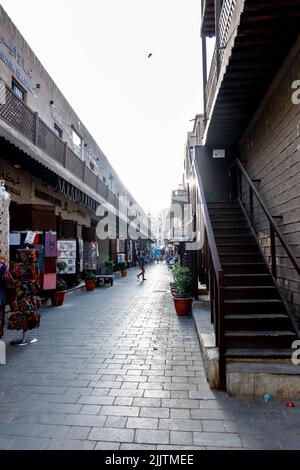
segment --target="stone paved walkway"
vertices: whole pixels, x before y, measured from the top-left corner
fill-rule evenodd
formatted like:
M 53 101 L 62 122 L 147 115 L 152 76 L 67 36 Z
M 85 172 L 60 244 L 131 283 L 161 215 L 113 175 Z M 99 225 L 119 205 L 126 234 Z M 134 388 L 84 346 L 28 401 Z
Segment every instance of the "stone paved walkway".
M 151 450 L 248 448 L 255 449 L 300 449 L 300 402 L 295 409 L 288 410 L 281 401 L 266 404 L 261 400 L 245 400 L 231 399 L 224 393 L 210 391 L 205 378 L 195 326 L 192 318 L 177 318 L 168 292 L 169 280 L 166 266 L 160 265 L 149 268 L 145 283 L 137 282 L 135 270 L 131 271 L 128 278 L 118 280 L 112 289 L 102 288 L 92 293 L 82 293 L 67 299 L 64 308 L 45 308 L 42 312 L 41 328 L 37 333 L 38 343 L 19 350 L 8 345 L 8 364 L 0 367 L 0 449 L 118 449 L 127 450 L 140 449 Z M 6 342 L 17 336 L 15 332 L 6 334 Z

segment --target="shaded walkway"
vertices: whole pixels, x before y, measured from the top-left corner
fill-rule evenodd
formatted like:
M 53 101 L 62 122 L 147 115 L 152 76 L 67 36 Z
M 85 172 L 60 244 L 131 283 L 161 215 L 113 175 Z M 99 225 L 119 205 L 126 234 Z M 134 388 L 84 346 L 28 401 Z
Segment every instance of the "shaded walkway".
M 128 278 L 118 280 L 112 289 L 103 288 L 91 293 L 83 293 L 66 299 L 65 306 L 59 309 L 47 308 L 42 311 L 41 329 L 34 335 L 40 341 L 24 349 L 8 348 L 8 364 L 0 367 L 0 449 L 153 449 L 266 448 L 300 448 L 300 407 L 288 411 L 282 402 L 265 403 L 261 400 L 245 400 L 229 399 L 225 393 L 210 391 L 205 378 L 195 326 L 192 318 L 177 318 L 170 296 L 168 271 L 163 264 L 149 268 L 145 283 L 137 282 L 135 269 L 131 271 Z M 7 333 L 5 339 L 16 338 L 17 333 Z

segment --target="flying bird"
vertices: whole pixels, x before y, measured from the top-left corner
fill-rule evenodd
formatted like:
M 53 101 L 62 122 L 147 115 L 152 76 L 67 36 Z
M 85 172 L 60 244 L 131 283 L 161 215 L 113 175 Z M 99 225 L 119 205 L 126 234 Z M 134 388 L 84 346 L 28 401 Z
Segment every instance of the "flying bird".
M 151 52 L 148 56 L 148 59 L 152 57 L 153 55 Z

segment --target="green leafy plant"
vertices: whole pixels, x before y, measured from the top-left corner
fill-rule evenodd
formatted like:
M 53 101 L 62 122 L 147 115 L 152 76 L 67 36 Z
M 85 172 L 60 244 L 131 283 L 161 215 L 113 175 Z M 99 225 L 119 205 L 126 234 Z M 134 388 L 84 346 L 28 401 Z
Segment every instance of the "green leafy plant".
M 56 290 L 59 291 L 65 291 L 67 288 L 68 287 L 66 282 L 58 275 L 67 269 L 67 263 L 64 261 L 61 260 L 57 262 L 57 271 L 58 277 L 57 275 Z
M 57 262 L 57 273 L 59 274 L 64 271 L 65 271 L 67 267 L 67 263 L 64 261 L 61 260 Z
M 110 260 L 106 260 L 108 261 L 105 261 L 104 265 L 106 269 L 106 274 L 112 273 L 115 265 L 114 261 Z
M 85 280 L 90 281 L 94 281 L 95 283 L 97 279 L 95 275 L 96 274 L 90 273 L 86 273 L 85 278 Z
M 193 279 L 191 271 L 187 268 L 183 266 L 180 265 L 180 263 L 176 263 L 172 272 L 174 278 L 175 284 L 175 296 L 183 298 L 191 296 L 192 286 Z
M 59 278 L 57 280 L 56 287 L 57 291 L 65 291 L 67 288 L 67 283 L 63 280 Z
M 128 270 L 127 269 L 127 263 L 124 261 L 119 263 L 119 268 L 121 272 L 124 271 Z

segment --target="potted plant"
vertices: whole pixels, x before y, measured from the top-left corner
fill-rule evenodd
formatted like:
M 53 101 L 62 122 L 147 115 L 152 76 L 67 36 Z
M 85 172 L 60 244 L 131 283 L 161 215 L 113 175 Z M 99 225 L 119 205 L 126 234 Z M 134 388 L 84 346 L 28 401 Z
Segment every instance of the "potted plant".
M 189 269 L 180 265 L 181 264 L 177 262 L 173 270 L 173 274 L 175 283 L 172 287 L 172 291 L 176 312 L 178 316 L 183 316 L 188 315 L 191 311 L 192 301 L 193 299 L 191 295 L 193 277 Z
M 126 277 L 128 275 L 127 268 L 127 263 L 124 261 L 119 263 L 119 267 L 121 272 L 122 277 Z
M 57 274 L 58 274 L 56 286 L 56 290 L 52 295 L 51 297 L 52 305 L 56 307 L 61 306 L 63 305 L 65 296 L 65 292 L 67 288 L 67 283 L 62 279 L 60 277 L 61 272 L 65 271 L 67 267 L 67 265 L 65 261 L 58 261 L 57 264 Z
M 115 265 L 114 261 L 108 260 L 104 262 L 106 273 L 107 275 L 111 275 L 113 272 L 113 270 Z
M 95 274 L 91 273 L 86 273 L 85 279 L 85 283 L 86 289 L 88 292 L 94 291 L 96 287 L 96 282 L 97 278 L 96 278 Z

